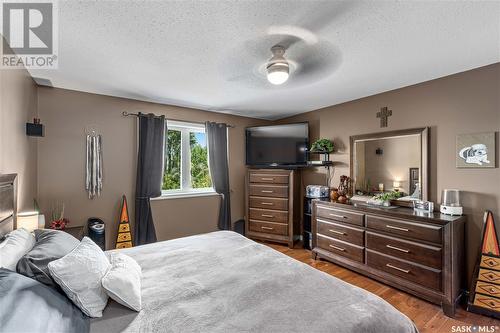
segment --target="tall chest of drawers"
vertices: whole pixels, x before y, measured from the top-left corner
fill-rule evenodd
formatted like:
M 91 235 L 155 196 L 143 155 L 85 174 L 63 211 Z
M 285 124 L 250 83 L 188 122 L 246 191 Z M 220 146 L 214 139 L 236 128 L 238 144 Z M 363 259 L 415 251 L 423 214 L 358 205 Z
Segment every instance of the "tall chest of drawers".
M 442 305 L 445 315 L 454 316 L 456 304 L 462 293 L 465 282 L 464 265 L 464 228 L 466 217 L 455 217 L 434 213 L 419 214 L 408 208 L 380 209 L 354 205 L 346 205 L 328 202 L 314 201 L 313 206 L 313 257 L 325 259 L 427 300 Z
M 300 218 L 300 205 L 298 200 L 300 193 L 300 179 L 296 171 L 292 170 L 276 169 L 248 169 L 246 179 L 246 219 L 245 230 L 248 237 L 255 239 L 286 243 L 289 247 L 293 247 L 294 240 L 298 239 Z

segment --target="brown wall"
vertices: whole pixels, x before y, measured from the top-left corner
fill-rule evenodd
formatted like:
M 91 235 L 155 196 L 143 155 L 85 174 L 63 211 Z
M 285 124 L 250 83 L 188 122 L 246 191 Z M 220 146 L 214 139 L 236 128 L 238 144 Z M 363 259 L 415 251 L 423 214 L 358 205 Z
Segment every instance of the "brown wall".
M 259 120 L 191 109 L 157 104 L 61 89 L 44 87 L 39 87 L 39 114 L 46 127 L 46 136 L 39 141 L 39 157 L 38 161 L 40 205 L 49 222 L 51 206 L 55 200 L 64 201 L 66 215 L 71 221 L 72 225 L 84 225 L 88 217 L 95 216 L 102 218 L 106 222 L 107 228 L 106 235 L 108 247 L 113 246 L 115 240 L 121 197 L 125 193 L 129 202 L 131 220 L 133 221 L 136 162 L 136 118 L 122 116 L 123 111 L 135 112 L 139 111 L 164 115 L 168 118 L 202 122 L 207 120 L 227 123 L 237 126 L 229 130 L 230 176 L 232 211 L 232 222 L 244 216 L 244 186 L 245 164 L 244 127 L 264 123 Z M 152 202 L 153 211 L 158 240 L 164 240 L 216 230 L 219 201 L 219 196 L 157 200 Z M 103 191 L 102 196 L 90 201 L 84 188 L 85 166 L 85 132 L 93 128 L 103 136 Z
M 468 216 L 467 239 L 468 266 L 470 273 L 476 259 L 484 209 L 493 210 L 497 221 L 500 221 L 500 169 L 456 169 L 455 164 L 455 139 L 457 134 L 468 133 L 499 131 L 500 127 L 500 63 L 427 82 L 303 114 L 279 122 L 287 122 L 310 121 L 310 139 L 314 140 L 320 137 L 334 140 L 337 150 L 331 157 L 336 163 L 334 178 L 336 185 L 341 174 L 349 174 L 349 136 L 367 133 L 430 126 L 430 200 L 439 203 L 442 189 L 455 188 L 462 190 L 462 203 Z M 303 185 L 315 183 L 320 185 L 324 183 L 323 169 L 303 171 Z M 387 128 L 381 129 L 376 114 L 384 105 L 394 111 Z M 497 134 L 497 161 L 500 159 Z
M 0 69 L 0 174 L 5 173 L 18 173 L 18 211 L 33 210 L 33 199 L 36 198 L 37 188 L 37 138 L 27 137 L 25 133 L 25 125 L 28 121 L 32 122 L 33 118 L 37 115 L 37 86 L 27 71 L 23 69 Z M 3 38 L 0 34 L 0 43 Z

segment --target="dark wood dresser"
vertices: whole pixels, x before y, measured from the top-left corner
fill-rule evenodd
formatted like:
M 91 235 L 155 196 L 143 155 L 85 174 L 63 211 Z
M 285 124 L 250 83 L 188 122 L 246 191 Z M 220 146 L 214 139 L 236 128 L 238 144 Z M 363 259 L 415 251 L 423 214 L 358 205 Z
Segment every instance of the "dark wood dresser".
M 445 314 L 449 316 L 454 316 L 456 304 L 462 294 L 465 283 L 464 234 L 465 216 L 449 216 L 438 213 L 417 213 L 409 208 L 388 209 L 367 207 L 362 205 L 348 205 L 329 202 L 313 201 L 313 257 L 325 259 L 437 304 L 441 305 Z
M 296 171 L 292 170 L 276 169 L 248 169 L 246 180 L 246 218 L 245 231 L 247 236 L 254 239 L 274 241 L 287 244 L 292 247 L 300 232 L 299 228 L 300 218 L 300 179 Z

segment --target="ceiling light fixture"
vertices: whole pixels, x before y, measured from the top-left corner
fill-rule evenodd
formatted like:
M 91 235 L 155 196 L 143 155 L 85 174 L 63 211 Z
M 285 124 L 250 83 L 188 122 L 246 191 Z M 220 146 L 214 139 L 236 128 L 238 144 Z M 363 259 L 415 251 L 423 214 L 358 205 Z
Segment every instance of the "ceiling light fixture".
M 289 65 L 287 61 L 284 57 L 285 50 L 283 46 L 276 45 L 271 48 L 272 55 L 274 56 L 270 59 L 266 68 L 267 70 L 267 78 L 269 82 L 275 85 L 280 85 L 287 81 L 289 77 Z

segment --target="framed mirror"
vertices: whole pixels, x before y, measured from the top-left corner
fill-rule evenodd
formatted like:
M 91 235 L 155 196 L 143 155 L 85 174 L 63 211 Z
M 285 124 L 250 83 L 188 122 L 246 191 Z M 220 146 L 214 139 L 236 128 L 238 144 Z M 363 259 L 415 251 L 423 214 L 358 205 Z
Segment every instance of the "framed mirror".
M 398 200 L 391 200 L 392 205 L 412 207 L 415 200 L 428 200 L 429 184 L 429 172 L 428 168 L 429 154 L 428 144 L 429 140 L 429 128 L 420 128 L 351 136 L 350 141 L 350 173 L 353 180 L 353 195 L 358 200 L 367 201 L 376 195 L 397 191 L 399 196 Z

